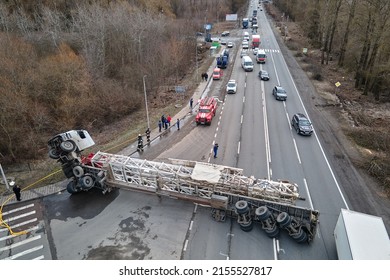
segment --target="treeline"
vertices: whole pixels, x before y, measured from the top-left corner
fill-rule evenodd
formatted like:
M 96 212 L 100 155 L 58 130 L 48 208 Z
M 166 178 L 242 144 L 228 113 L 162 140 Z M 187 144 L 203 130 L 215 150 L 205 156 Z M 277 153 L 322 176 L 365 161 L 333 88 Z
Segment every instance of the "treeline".
M 390 14 L 390 1 L 386 0 L 315 0 L 311 1 L 301 0 L 274 0 L 273 2 L 284 14 L 284 20 L 293 20 L 300 23 L 314 47 L 321 49 L 322 54 L 321 63 L 327 65 L 330 59 L 336 59 L 339 67 L 345 67 L 355 74 L 355 87 L 362 90 L 364 95 L 372 95 L 375 100 L 383 99 L 389 101 L 390 95 L 390 24 L 389 20 Z
M 102 1 L 50 0 L 43 1 L 16 0 L 0 2 L 0 161 L 5 162 L 14 162 L 40 158 L 45 156 L 47 139 L 57 133 L 72 129 L 83 128 L 91 130 L 100 128 L 140 109 L 143 101 L 143 76 L 147 75 L 147 89 L 155 88 L 159 85 L 166 85 L 184 76 L 195 64 L 195 32 L 203 29 L 204 20 L 217 20 L 217 10 L 214 4 L 230 8 L 243 1 L 223 0 L 203 0 L 197 1 L 164 0 Z M 226 15 L 220 13 L 221 19 Z

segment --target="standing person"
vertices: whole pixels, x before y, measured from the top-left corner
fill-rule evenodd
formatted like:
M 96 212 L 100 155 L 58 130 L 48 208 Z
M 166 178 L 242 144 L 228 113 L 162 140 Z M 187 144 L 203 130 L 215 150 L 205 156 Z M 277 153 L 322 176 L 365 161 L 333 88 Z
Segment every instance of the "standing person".
M 205 81 L 209 80 L 208 79 L 208 74 L 207 73 L 203 74 L 205 75 Z
M 178 118 L 176 123 L 178 131 L 179 129 L 180 131 L 180 122 L 179 118 Z
M 217 158 L 218 147 L 219 147 L 217 143 L 216 142 L 213 148 L 214 156 L 214 158 Z
M 166 121 L 165 115 L 162 115 L 161 118 L 162 125 L 166 124 L 165 123 L 165 119 Z
M 17 201 L 21 201 L 21 188 L 13 181 L 10 182 L 10 186 L 14 187 L 13 188 L 13 191 L 16 197 Z
M 171 125 L 171 120 L 172 120 L 170 115 L 168 114 L 167 118 L 167 122 L 170 127 Z
M 189 103 L 190 105 L 190 109 L 194 108 L 193 107 L 193 99 L 192 96 Z
M 158 122 L 159 132 L 161 132 L 162 127 L 162 123 L 160 119 Z

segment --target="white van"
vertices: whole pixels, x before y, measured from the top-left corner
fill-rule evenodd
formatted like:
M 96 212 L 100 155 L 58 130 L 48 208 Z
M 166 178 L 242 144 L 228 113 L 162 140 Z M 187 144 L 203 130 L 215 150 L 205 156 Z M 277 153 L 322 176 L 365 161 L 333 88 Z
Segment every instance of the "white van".
M 249 42 L 250 38 L 249 36 L 249 32 L 246 32 L 245 30 L 243 39 Z
M 248 56 L 246 55 L 242 57 L 242 62 L 241 64 L 243 69 L 248 72 L 249 71 L 253 71 L 253 62 L 251 58 Z
M 259 63 L 265 63 L 266 61 L 266 55 L 264 50 L 262 49 L 261 49 L 257 52 L 256 57 L 256 62 Z

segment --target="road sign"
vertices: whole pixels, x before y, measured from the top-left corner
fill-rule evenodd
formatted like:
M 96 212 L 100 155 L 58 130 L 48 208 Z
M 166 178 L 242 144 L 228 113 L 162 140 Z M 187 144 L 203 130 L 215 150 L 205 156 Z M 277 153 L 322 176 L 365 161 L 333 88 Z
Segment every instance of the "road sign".
M 184 86 L 175 86 L 175 92 L 181 94 L 181 93 L 185 93 L 185 91 L 186 91 Z
M 335 85 L 337 87 L 341 86 L 341 83 L 340 82 L 336 82 Z

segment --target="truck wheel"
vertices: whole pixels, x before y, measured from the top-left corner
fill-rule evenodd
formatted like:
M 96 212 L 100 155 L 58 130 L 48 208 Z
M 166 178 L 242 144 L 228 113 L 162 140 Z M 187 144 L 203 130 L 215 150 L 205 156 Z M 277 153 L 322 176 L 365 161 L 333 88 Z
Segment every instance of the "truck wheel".
M 303 242 L 307 241 L 307 235 L 305 231 L 301 228 L 297 234 L 291 236 L 295 241 L 299 243 L 303 243 Z
M 82 167 L 78 165 L 78 166 L 73 167 L 73 173 L 75 177 L 79 178 L 83 176 L 84 175 L 84 171 Z
M 238 214 L 243 214 L 247 213 L 249 209 L 248 206 L 248 202 L 244 200 L 243 200 L 236 202 L 235 207 Z
M 276 225 L 271 229 L 265 229 L 265 231 L 268 237 L 273 238 L 278 236 L 280 231 L 278 227 Z
M 69 182 L 67 186 L 67 189 L 68 193 L 73 194 L 78 192 L 76 189 L 75 185 L 73 180 Z
M 59 159 L 60 157 L 60 156 L 55 149 L 50 149 L 49 152 L 49 157 L 53 159 Z
M 60 144 L 60 148 L 65 152 L 69 152 L 68 153 L 72 152 L 76 150 L 76 146 L 73 142 L 69 141 L 65 141 Z
M 88 189 L 92 187 L 93 187 L 94 183 L 94 181 L 93 177 L 89 175 L 86 175 L 81 178 L 81 183 L 84 188 Z
M 240 224 L 241 231 L 242 230 L 246 232 L 248 232 L 252 230 L 253 228 L 253 222 L 251 221 L 247 224 Z
M 285 212 L 283 212 L 279 214 L 277 218 L 277 222 L 278 222 L 281 228 L 285 228 L 289 226 L 291 223 L 291 217 Z
M 269 218 L 271 214 L 267 207 L 266 206 L 262 206 L 260 207 L 255 210 L 255 214 L 261 222 L 262 221 L 263 221 Z

